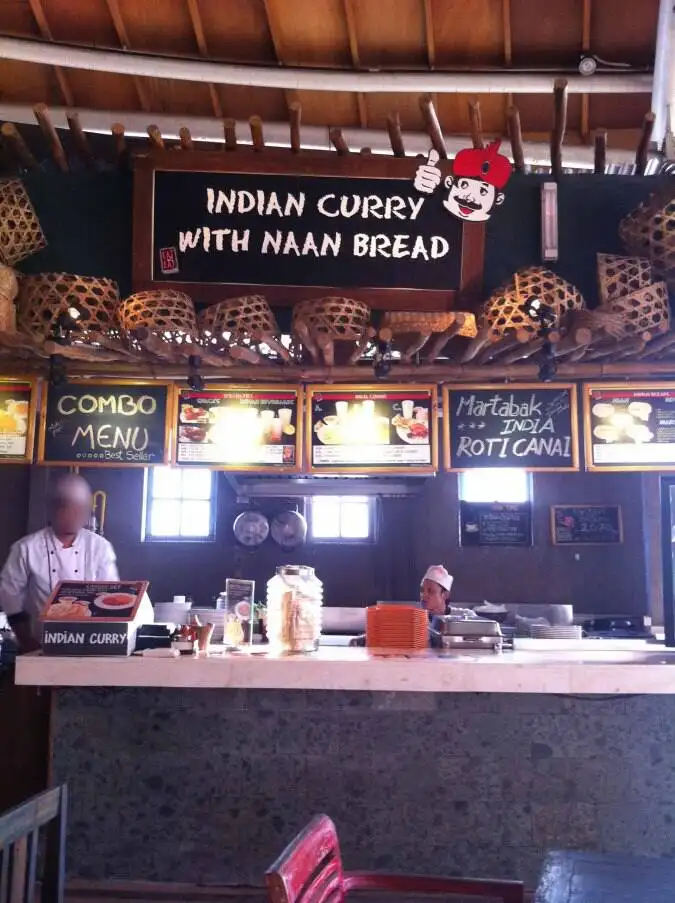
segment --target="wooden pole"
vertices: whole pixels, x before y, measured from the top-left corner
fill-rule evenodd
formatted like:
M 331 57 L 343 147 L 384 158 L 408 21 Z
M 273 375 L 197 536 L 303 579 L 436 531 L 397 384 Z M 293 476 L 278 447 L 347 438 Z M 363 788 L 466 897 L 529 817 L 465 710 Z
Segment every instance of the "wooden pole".
M 641 135 L 637 150 L 635 159 L 636 173 L 640 175 L 644 174 L 648 160 L 651 140 L 654 126 L 655 116 L 653 112 L 648 112 L 644 117 L 642 127 Z
M 338 156 L 347 156 L 350 152 L 347 143 L 340 128 L 330 128 L 329 135 L 330 139 L 337 152 Z
M 603 129 L 599 129 L 595 132 L 594 139 L 594 174 L 604 174 L 606 169 L 607 134 L 607 130 Z
M 557 178 L 562 174 L 562 147 L 566 129 L 567 113 L 567 79 L 556 79 L 554 86 L 554 122 L 551 137 L 551 163 L 553 175 Z
M 39 166 L 37 161 L 25 143 L 23 138 L 16 127 L 14 123 L 6 122 L 0 127 L 0 132 L 4 141 L 19 161 L 27 170 L 37 170 Z
M 119 123 L 113 123 L 111 130 L 114 138 L 117 161 L 120 168 L 126 167 L 128 160 L 128 152 L 125 137 L 125 128 L 123 124 L 118 122 Z
M 72 111 L 67 113 L 67 120 L 69 128 L 73 141 L 78 153 L 85 163 L 90 168 L 95 168 L 95 159 L 89 145 L 88 140 L 83 130 L 79 119 L 79 115 L 76 112 Z
M 471 132 L 473 147 L 477 149 L 484 149 L 484 144 L 482 122 L 480 103 L 478 100 L 470 100 L 468 103 Z
M 237 148 L 236 125 L 236 121 L 232 118 L 227 118 L 223 120 L 223 126 L 225 142 L 225 147 L 226 151 L 233 151 Z
M 301 131 L 300 133 L 302 107 L 300 102 L 294 101 L 289 105 L 290 123 L 290 138 L 291 152 L 296 154 L 301 152 Z
M 152 148 L 156 150 L 164 150 L 164 142 L 159 128 L 156 125 L 152 124 L 148 127 L 147 131 L 149 138 L 149 142 Z
M 405 157 L 405 150 L 400 122 L 400 118 L 398 112 L 394 112 L 387 116 L 386 124 L 392 151 L 395 157 Z
M 426 94 L 419 98 L 419 104 L 423 119 L 425 128 L 431 140 L 432 145 L 439 155 L 441 159 L 448 160 L 448 155 L 440 125 L 431 95 Z
M 249 124 L 253 143 L 253 147 L 256 152 L 262 152 L 264 149 L 264 139 L 262 119 L 258 115 L 254 115 L 249 118 Z
M 516 171 L 523 172 L 525 169 L 525 160 L 519 110 L 516 106 L 509 106 L 507 110 L 507 124 L 509 137 Z
M 61 141 L 49 116 L 46 104 L 36 104 L 33 108 L 34 114 L 42 132 L 49 144 L 51 154 L 56 164 L 61 171 L 66 172 L 69 168 L 67 158 Z
M 180 145 L 182 150 L 193 150 L 193 142 L 189 128 L 185 127 L 181 127 L 179 131 Z

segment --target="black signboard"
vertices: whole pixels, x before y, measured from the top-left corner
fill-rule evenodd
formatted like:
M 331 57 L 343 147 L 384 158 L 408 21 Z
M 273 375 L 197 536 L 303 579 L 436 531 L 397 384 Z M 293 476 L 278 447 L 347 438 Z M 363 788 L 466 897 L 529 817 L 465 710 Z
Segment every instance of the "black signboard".
M 259 473 L 294 472 L 301 468 L 302 420 L 300 412 L 301 390 L 296 386 L 271 385 L 229 386 L 207 386 L 201 391 L 182 389 L 177 393 L 176 408 L 176 463 L 185 466 L 194 465 L 239 471 L 254 470 Z
M 551 507 L 551 523 L 552 541 L 554 545 L 578 545 L 619 544 L 623 542 L 622 511 L 620 505 L 557 505 Z
M 343 386 L 324 385 L 308 387 L 306 438 L 309 469 L 313 472 L 342 473 L 353 471 L 360 473 L 433 473 L 437 466 L 437 432 L 436 387 L 425 385 L 401 386 L 397 385 Z
M 458 290 L 461 284 L 463 223 L 444 209 L 441 196 L 423 196 L 414 187 L 415 164 L 410 165 L 410 178 L 372 178 L 331 175 L 307 175 L 267 173 L 155 171 L 152 228 L 152 281 L 180 283 L 406 289 Z
M 468 385 L 455 388 L 444 387 L 445 467 L 457 471 L 479 468 L 516 468 L 531 471 L 578 471 L 576 386 L 569 384 L 542 385 L 542 383 L 513 386 Z
M 460 544 L 464 547 L 487 546 L 532 546 L 532 512 L 530 503 L 517 504 L 487 503 L 475 503 L 460 501 Z
M 169 451 L 171 384 L 162 382 L 142 383 L 137 381 L 69 380 L 67 384 L 49 388 L 41 418 L 38 461 L 51 464 L 98 466 L 148 466 L 167 463 Z
M 632 383 L 620 386 L 599 384 L 584 386 L 584 412 L 586 465 L 590 471 L 628 471 L 675 470 L 675 383 Z

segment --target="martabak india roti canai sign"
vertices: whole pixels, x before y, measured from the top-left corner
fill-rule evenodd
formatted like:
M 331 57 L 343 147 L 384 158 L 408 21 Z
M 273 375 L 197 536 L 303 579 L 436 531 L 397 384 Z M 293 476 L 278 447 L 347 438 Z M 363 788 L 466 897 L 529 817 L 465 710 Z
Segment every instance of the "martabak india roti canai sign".
M 543 385 L 527 384 L 515 386 L 464 385 L 456 388 L 444 387 L 444 459 L 446 468 L 459 471 L 480 468 L 517 468 L 532 471 L 578 471 L 578 452 L 576 386 L 569 384 Z

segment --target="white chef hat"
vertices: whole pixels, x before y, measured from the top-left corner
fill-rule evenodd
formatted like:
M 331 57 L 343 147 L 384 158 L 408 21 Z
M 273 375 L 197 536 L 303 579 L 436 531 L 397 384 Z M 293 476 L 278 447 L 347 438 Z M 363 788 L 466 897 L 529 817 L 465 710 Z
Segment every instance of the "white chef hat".
M 424 575 L 423 580 L 427 579 L 438 584 L 447 591 L 450 592 L 453 582 L 453 576 L 449 574 L 445 567 L 441 565 L 433 565 L 429 567 Z

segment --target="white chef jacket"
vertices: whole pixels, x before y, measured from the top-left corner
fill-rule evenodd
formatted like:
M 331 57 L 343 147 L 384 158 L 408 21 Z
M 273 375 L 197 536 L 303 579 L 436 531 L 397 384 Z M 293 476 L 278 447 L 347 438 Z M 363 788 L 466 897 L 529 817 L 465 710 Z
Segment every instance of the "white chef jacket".
M 81 530 L 71 547 L 65 548 L 49 527 L 22 538 L 13 545 L 0 575 L 0 607 L 8 617 L 24 610 L 30 617 L 34 633 L 38 628 L 39 618 L 58 583 L 65 580 L 80 581 L 118 581 L 119 577 L 114 549 L 106 539 L 89 530 Z

